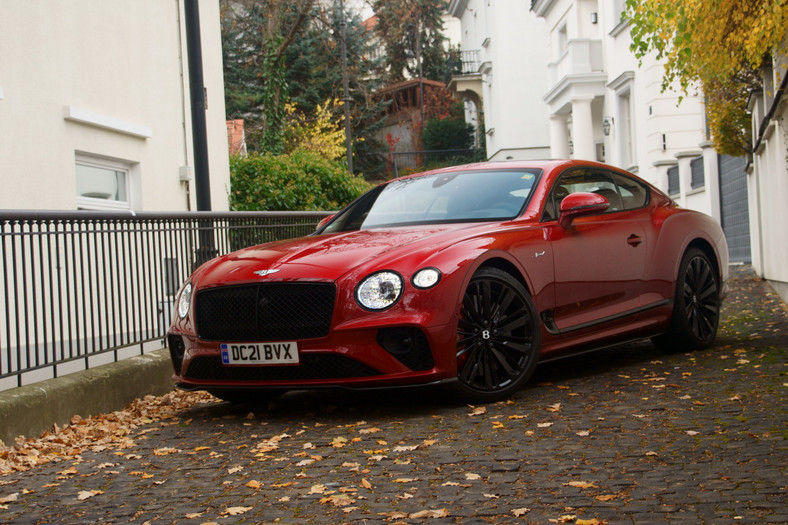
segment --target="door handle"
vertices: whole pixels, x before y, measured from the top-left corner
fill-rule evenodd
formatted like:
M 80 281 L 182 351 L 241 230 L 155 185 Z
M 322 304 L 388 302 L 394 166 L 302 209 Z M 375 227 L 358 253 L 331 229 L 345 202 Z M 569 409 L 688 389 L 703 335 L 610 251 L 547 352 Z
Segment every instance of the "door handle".
M 628 237 L 627 242 L 628 244 L 634 247 L 637 247 L 642 241 L 641 237 L 640 237 L 635 234 L 632 234 Z

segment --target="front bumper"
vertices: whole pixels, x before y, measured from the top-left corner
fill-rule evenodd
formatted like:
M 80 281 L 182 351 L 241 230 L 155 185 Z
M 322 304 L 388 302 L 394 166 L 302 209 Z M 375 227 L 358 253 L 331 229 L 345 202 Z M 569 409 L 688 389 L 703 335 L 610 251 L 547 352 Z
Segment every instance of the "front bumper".
M 334 332 L 323 338 L 298 341 L 300 363 L 293 365 L 226 365 L 222 362 L 219 342 L 201 341 L 197 337 L 172 330 L 166 337 L 175 373 L 174 379 L 179 387 L 185 389 L 218 388 L 260 388 L 297 389 L 330 387 L 369 388 L 433 383 L 456 378 L 456 330 L 451 324 L 432 328 L 413 326 L 391 326 Z

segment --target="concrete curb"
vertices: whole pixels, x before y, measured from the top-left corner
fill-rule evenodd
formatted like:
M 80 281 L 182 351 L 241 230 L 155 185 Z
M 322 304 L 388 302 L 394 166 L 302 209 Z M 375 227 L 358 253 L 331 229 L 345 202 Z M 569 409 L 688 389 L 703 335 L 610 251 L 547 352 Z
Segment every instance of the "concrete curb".
M 173 390 L 172 367 L 168 351 L 164 349 L 60 377 L 0 392 L 0 440 L 10 446 L 18 436 L 37 437 L 55 424 L 64 425 L 76 414 L 86 418 L 92 415 L 120 410 L 136 398 L 149 394 L 160 395 Z

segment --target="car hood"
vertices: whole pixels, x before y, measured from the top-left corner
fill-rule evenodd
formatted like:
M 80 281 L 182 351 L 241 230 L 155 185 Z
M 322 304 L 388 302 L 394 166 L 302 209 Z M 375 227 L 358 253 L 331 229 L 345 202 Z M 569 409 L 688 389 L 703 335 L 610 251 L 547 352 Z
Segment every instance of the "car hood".
M 306 237 L 291 240 L 275 242 L 244 249 L 215 259 L 205 264 L 195 272 L 194 279 L 200 281 L 201 285 L 219 285 L 242 281 L 276 280 L 333 281 L 350 271 L 373 259 L 385 256 L 389 260 L 402 254 L 413 253 L 423 247 L 430 247 L 430 253 L 458 240 L 458 231 L 464 230 L 462 238 L 480 228 L 480 223 L 466 224 L 456 224 L 364 230 Z

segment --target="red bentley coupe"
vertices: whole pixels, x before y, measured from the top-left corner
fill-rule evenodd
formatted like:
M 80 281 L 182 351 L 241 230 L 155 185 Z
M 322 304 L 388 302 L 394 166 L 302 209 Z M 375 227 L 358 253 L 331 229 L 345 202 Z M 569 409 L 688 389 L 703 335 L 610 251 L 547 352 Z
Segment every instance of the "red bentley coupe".
M 167 339 L 179 388 L 204 389 L 225 400 L 244 401 L 292 389 L 343 387 L 357 389 L 439 383 L 449 383 L 464 401 L 483 402 L 501 399 L 518 390 L 528 379 L 538 362 L 643 338 L 672 351 L 710 346 L 716 336 L 728 265 L 727 245 L 719 224 L 706 215 L 681 208 L 665 194 L 630 173 L 598 163 L 576 161 L 477 163 L 394 179 L 371 190 L 321 224 L 311 236 L 250 247 L 212 260 L 199 267 L 182 287 Z

